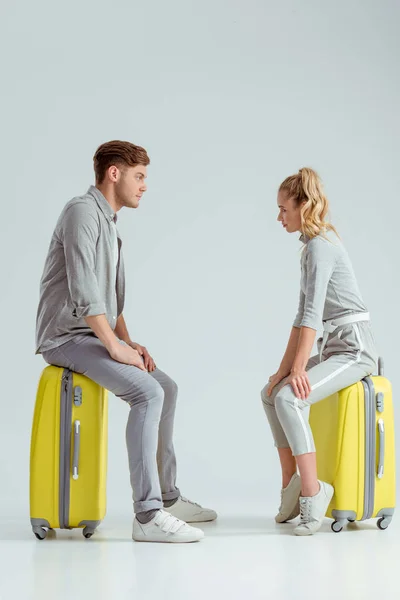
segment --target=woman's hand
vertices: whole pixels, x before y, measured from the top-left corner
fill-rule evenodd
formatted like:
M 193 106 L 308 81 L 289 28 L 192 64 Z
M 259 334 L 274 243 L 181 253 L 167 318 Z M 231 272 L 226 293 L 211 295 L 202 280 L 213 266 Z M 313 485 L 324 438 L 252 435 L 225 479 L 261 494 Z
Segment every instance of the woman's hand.
M 281 382 L 288 374 L 289 373 L 283 373 L 279 371 L 273 375 L 269 378 L 269 385 L 267 391 L 267 396 L 269 397 L 272 393 L 273 390 L 275 386 Z
M 300 371 L 292 371 L 286 384 L 290 384 L 297 398 L 302 400 L 306 400 L 311 392 L 312 391 L 307 372 L 304 370 Z

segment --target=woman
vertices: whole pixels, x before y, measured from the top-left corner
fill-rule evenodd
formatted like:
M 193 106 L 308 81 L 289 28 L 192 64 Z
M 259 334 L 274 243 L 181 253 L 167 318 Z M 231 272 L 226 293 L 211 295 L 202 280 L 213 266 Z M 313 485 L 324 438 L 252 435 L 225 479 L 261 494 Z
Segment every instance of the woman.
M 305 413 L 307 407 L 356 382 L 376 371 L 378 358 L 366 308 L 361 296 L 349 258 L 334 227 L 325 220 L 328 210 L 328 201 L 324 194 L 319 176 L 311 169 L 303 168 L 298 173 L 287 178 L 280 186 L 278 196 L 279 220 L 288 233 L 301 232 L 300 239 L 304 245 L 301 260 L 301 285 L 299 306 L 285 353 L 277 373 L 271 376 L 261 394 L 264 407 L 278 451 L 282 470 L 281 506 L 275 520 L 279 523 L 287 522 L 300 514 L 300 523 L 294 530 L 294 535 L 311 535 L 319 530 L 334 492 L 332 485 L 317 479 L 316 455 L 312 433 Z M 317 330 L 323 322 L 325 335 L 317 341 L 319 354 L 310 358 Z

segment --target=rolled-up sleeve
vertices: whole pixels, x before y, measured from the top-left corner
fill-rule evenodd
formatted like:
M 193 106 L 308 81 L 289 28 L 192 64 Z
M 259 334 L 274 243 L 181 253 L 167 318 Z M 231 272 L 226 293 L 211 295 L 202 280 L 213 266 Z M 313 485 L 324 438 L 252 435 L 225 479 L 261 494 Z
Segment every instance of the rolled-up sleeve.
M 316 330 L 321 326 L 329 281 L 334 270 L 335 260 L 334 246 L 325 240 L 315 239 L 308 242 L 306 261 L 306 287 L 303 316 L 301 322 L 301 327 L 308 327 Z
M 99 234 L 99 225 L 96 215 L 85 202 L 72 204 L 66 211 L 61 230 L 64 252 L 68 285 L 73 307 L 73 316 L 77 318 L 105 314 L 106 310 L 104 302 L 101 297 L 95 269 L 96 261 L 96 247 Z

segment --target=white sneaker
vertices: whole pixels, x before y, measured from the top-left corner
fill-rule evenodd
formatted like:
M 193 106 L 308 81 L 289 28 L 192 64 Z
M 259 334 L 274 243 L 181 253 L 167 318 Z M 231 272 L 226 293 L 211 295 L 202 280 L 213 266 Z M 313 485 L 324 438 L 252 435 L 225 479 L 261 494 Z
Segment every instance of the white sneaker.
M 133 524 L 133 528 L 132 539 L 139 542 L 155 542 L 178 543 L 185 543 L 198 541 L 204 537 L 204 532 L 197 528 L 192 527 L 162 510 L 159 510 L 153 519 L 146 524 L 142 524 L 135 518 Z
M 180 519 L 188 523 L 214 521 L 217 517 L 217 513 L 213 510 L 205 508 L 198 504 L 189 500 L 181 495 L 176 502 L 171 507 L 164 507 L 164 510 L 168 512 L 175 517 Z
M 312 535 L 320 529 L 327 510 L 334 493 L 334 488 L 329 484 L 325 482 L 319 481 L 320 489 L 316 495 L 311 497 L 304 497 L 300 496 L 300 524 L 294 529 L 293 534 L 301 536 Z
M 295 473 L 286 487 L 281 490 L 281 502 L 278 513 L 275 517 L 275 521 L 278 523 L 284 523 L 295 518 L 300 514 L 299 499 L 301 491 L 301 480 L 299 475 Z

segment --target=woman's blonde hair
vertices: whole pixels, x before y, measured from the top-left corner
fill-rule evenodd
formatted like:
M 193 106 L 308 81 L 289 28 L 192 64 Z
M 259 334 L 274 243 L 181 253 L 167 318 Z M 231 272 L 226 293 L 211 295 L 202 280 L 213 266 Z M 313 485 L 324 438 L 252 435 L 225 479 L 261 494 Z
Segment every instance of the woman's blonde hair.
M 324 231 L 331 230 L 339 237 L 337 230 L 333 225 L 325 220 L 327 214 L 329 209 L 329 202 L 325 195 L 320 177 L 315 171 L 309 168 L 301 168 L 297 174 L 287 177 L 281 184 L 279 188 L 279 192 L 283 192 L 294 201 L 297 206 L 301 206 L 301 232 L 311 239 L 320 234 L 324 235 Z

